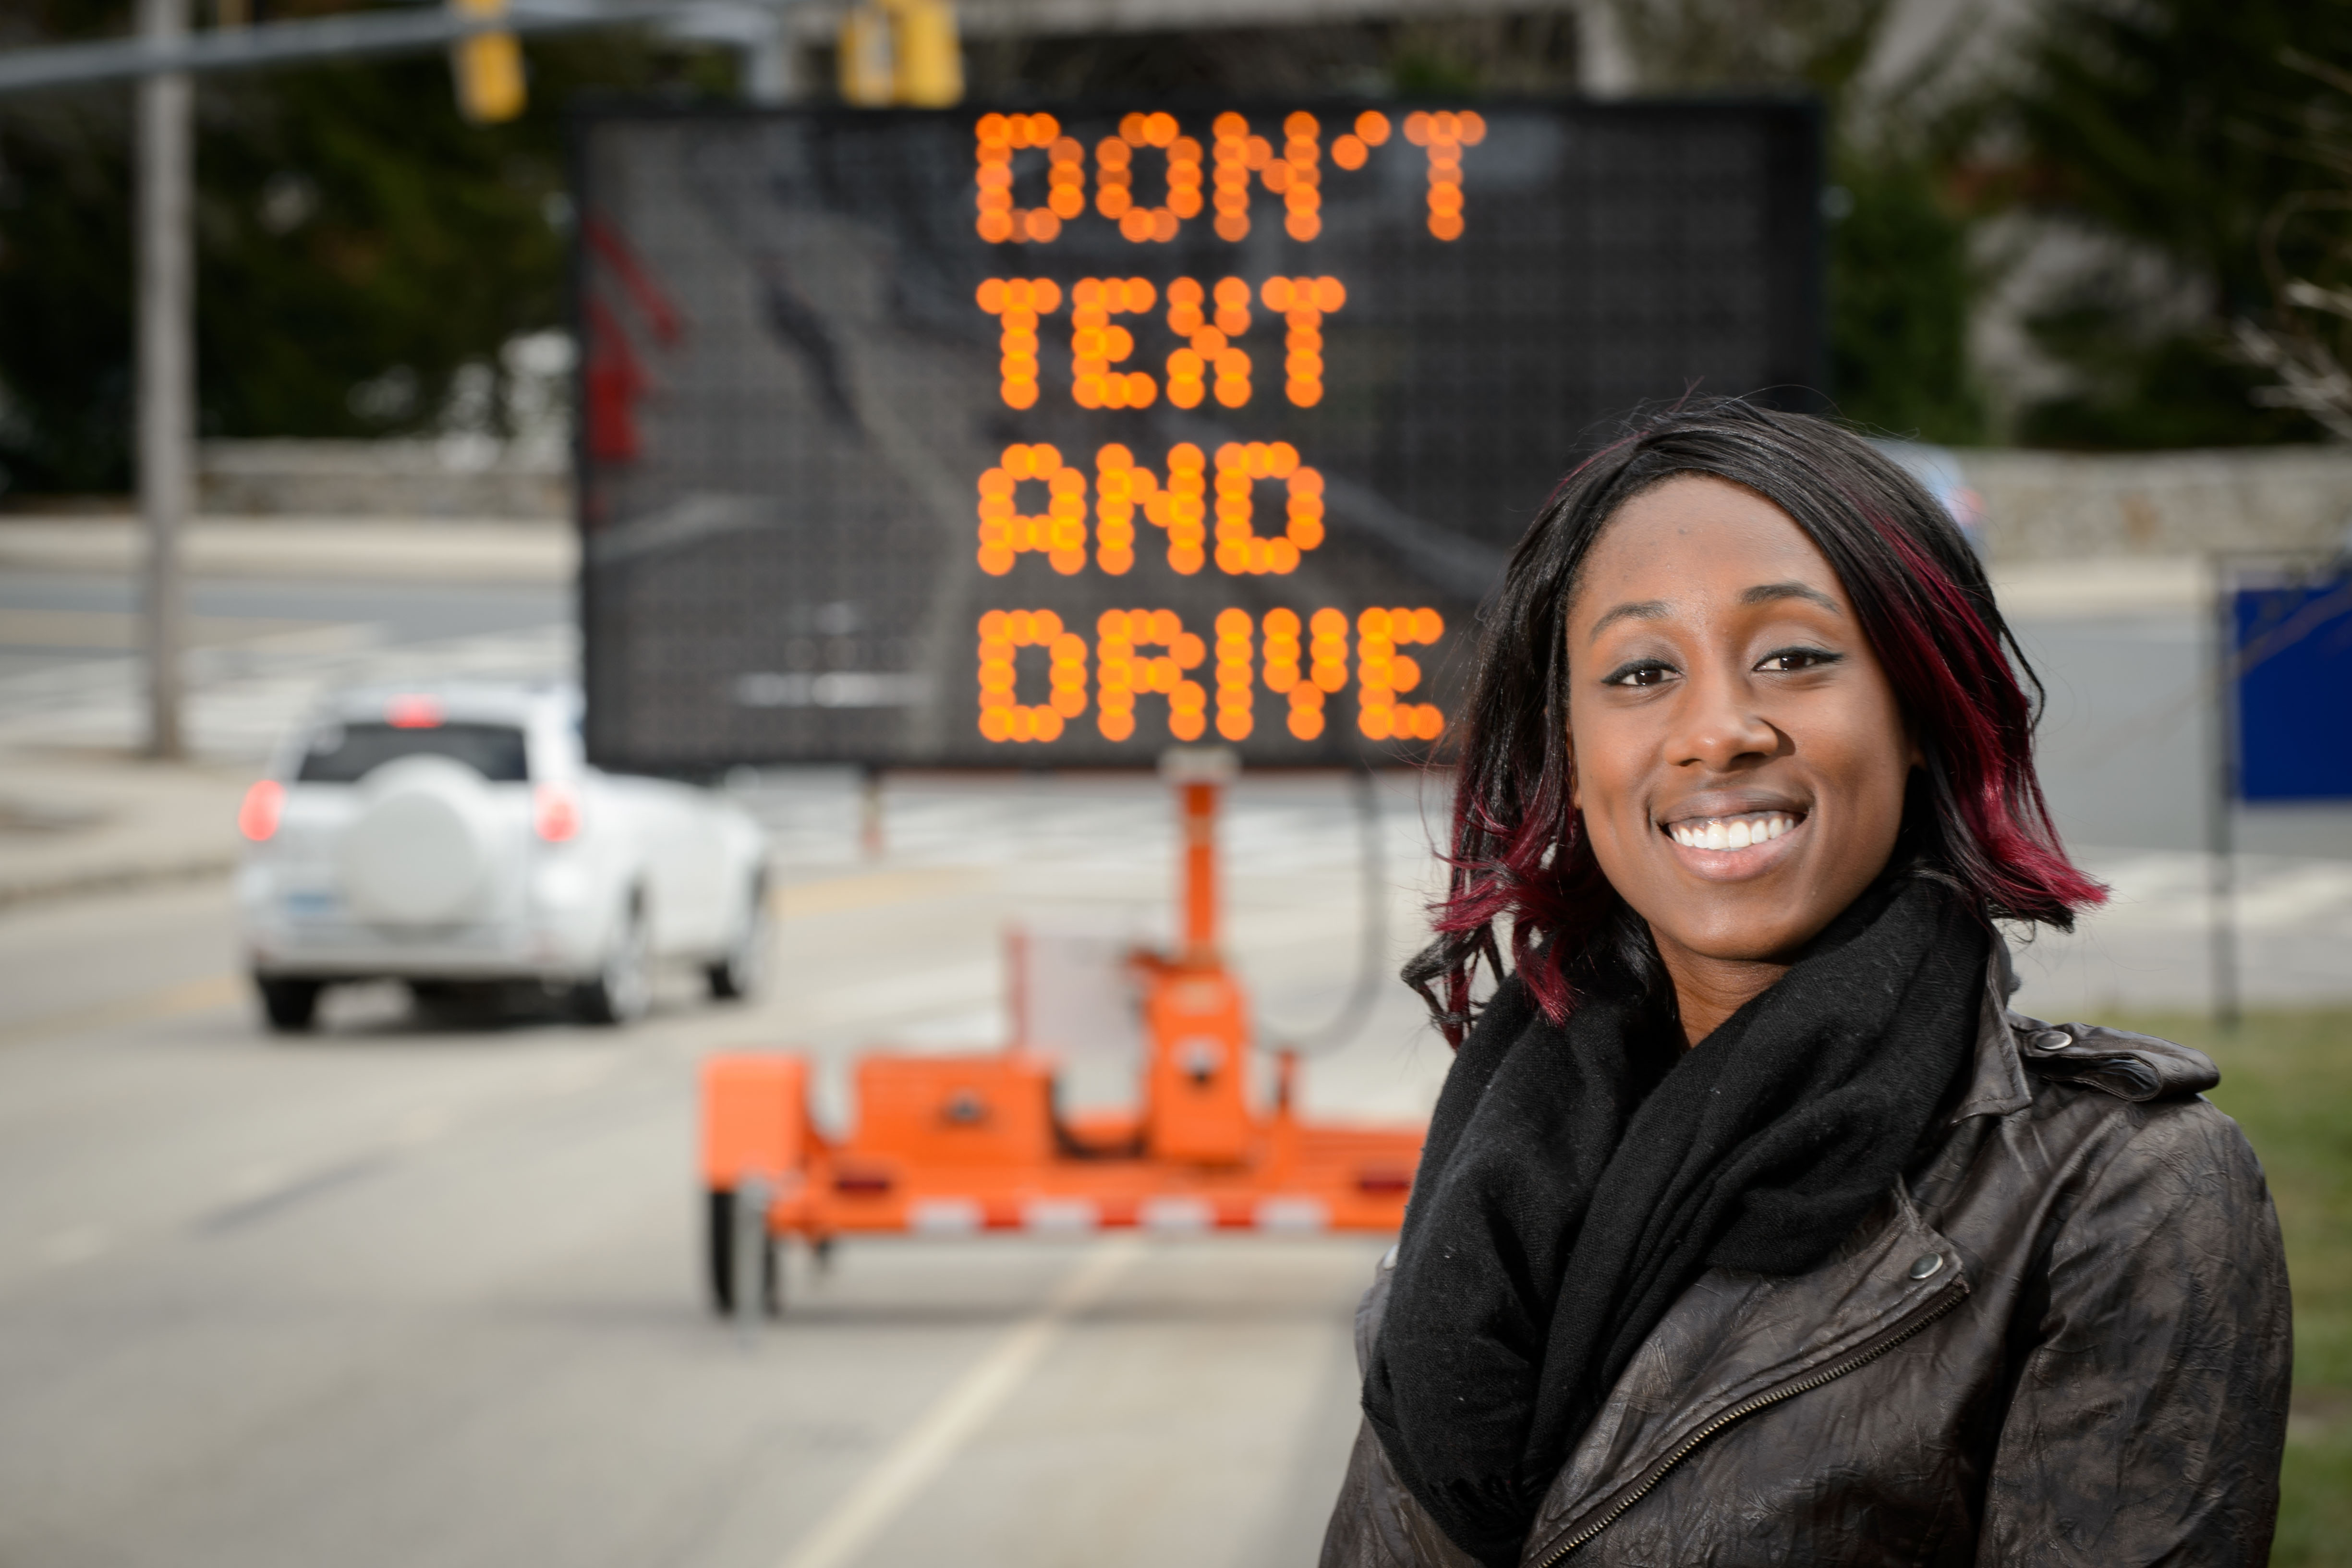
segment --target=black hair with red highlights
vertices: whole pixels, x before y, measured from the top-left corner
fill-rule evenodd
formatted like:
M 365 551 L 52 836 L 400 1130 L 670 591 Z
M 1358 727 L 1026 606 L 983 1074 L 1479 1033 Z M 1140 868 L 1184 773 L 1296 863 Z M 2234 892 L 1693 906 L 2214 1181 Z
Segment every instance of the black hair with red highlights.
M 1712 476 L 1751 489 L 1788 515 L 1831 562 L 1889 679 L 1925 760 L 1913 780 L 1896 854 L 1958 889 L 1983 918 L 2072 927 L 2074 910 L 2102 901 L 2105 890 L 2068 861 L 2047 812 L 2031 753 L 2040 685 L 1997 608 L 1980 562 L 1948 514 L 1903 468 L 1849 430 L 1824 419 L 1717 398 L 1635 416 L 1622 436 L 1564 479 L 1512 553 L 1502 584 L 1482 615 L 1478 657 L 1452 742 L 1456 767 L 1449 895 L 1435 908 L 1435 940 L 1403 971 L 1455 1044 L 1471 1020 L 1474 980 L 1480 963 L 1503 979 L 1502 926 L 1507 924 L 1511 967 L 1554 1023 L 1565 1018 L 1590 968 L 1611 963 L 1636 973 L 1654 994 L 1664 978 L 1647 931 L 1603 877 L 1570 799 L 1566 621 L 1581 564 L 1611 519 L 1633 496 L 1677 475 Z

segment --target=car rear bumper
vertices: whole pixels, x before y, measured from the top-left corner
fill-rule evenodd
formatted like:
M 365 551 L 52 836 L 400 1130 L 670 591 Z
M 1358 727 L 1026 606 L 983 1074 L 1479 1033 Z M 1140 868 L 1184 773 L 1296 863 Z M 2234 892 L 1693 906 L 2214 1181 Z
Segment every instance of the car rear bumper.
M 275 978 L 331 979 L 519 980 L 567 984 L 588 976 L 595 964 L 553 933 L 512 924 L 422 931 L 394 931 L 339 923 L 333 925 L 248 929 L 247 945 L 254 972 Z

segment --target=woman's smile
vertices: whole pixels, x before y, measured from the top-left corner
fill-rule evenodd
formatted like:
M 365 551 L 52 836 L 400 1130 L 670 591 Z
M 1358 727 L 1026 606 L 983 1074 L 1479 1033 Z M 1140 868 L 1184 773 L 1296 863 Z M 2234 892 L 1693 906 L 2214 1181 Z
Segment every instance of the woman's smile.
M 1765 875 L 1801 851 L 1801 846 L 1790 840 L 1810 822 L 1808 815 L 1796 809 L 1765 808 L 1734 811 L 1676 809 L 1659 818 L 1659 833 L 1671 841 L 1671 853 L 1690 873 L 1710 880 L 1735 880 Z

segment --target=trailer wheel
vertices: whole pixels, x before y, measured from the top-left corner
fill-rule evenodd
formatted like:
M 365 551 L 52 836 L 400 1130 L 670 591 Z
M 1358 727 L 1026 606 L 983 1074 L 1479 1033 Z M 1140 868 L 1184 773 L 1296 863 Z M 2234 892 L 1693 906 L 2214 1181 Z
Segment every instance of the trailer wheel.
M 713 1189 L 707 1193 L 706 1221 L 704 1239 L 705 1283 L 712 1312 L 722 1318 L 732 1315 L 733 1194 L 730 1190 Z
M 739 1213 L 733 1191 L 715 1188 L 708 1193 L 705 1242 L 706 1284 L 713 1314 L 726 1320 L 738 1312 L 739 1248 L 751 1217 Z M 757 1242 L 759 1265 L 758 1292 L 761 1312 L 772 1319 L 782 1315 L 782 1255 L 776 1238 L 762 1226 Z

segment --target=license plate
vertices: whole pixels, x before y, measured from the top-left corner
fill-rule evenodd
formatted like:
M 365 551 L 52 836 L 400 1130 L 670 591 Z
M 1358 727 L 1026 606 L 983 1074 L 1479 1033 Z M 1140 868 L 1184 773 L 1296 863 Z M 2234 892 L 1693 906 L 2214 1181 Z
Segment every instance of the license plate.
M 333 915 L 339 901 L 332 891 L 297 891 L 285 894 L 284 908 L 288 917 L 298 919 L 315 919 Z

